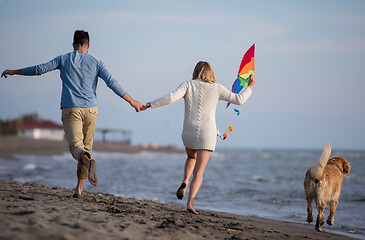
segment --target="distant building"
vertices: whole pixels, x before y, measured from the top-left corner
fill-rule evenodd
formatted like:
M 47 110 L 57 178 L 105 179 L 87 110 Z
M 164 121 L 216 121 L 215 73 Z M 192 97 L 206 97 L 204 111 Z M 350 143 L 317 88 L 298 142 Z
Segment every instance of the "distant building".
M 44 121 L 23 123 L 20 127 L 19 132 L 19 136 L 22 137 L 37 139 L 45 139 L 63 141 L 64 139 L 64 133 L 63 126 L 52 121 L 48 120 Z

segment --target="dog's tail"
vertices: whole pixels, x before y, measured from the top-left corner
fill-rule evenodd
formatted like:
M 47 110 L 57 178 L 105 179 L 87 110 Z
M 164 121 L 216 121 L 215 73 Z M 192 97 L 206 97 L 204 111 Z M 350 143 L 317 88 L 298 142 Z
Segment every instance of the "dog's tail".
M 310 173 L 313 178 L 318 179 L 322 177 L 323 171 L 329 159 L 331 152 L 330 142 L 328 142 L 321 156 L 321 157 L 317 163 L 311 167 L 311 169 Z

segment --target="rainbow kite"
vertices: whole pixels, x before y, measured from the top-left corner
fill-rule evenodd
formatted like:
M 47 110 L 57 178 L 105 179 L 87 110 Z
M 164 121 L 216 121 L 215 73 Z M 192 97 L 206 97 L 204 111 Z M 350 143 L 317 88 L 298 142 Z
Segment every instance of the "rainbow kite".
M 253 44 L 246 52 L 243 57 L 238 73 L 237 79 L 235 81 L 232 86 L 232 92 L 239 94 L 242 90 L 245 86 L 246 87 L 251 76 L 252 75 L 254 76 L 255 72 L 254 67 L 254 58 L 255 44 Z M 228 106 L 232 103 L 227 103 L 227 108 L 229 107 Z
M 232 92 L 238 94 L 246 87 L 251 76 L 252 75 L 254 76 L 255 72 L 254 67 L 254 58 L 255 44 L 253 44 L 246 52 L 243 57 L 238 73 L 237 78 L 234 82 L 232 86 Z M 217 138 L 224 142 L 226 139 L 228 135 L 228 133 L 232 132 L 234 128 L 231 124 L 228 128 L 221 134 L 219 130 L 217 130 Z M 235 113 L 236 111 L 237 116 L 240 115 L 240 111 L 238 109 L 234 109 Z M 228 102 L 226 108 L 228 108 L 231 103 Z

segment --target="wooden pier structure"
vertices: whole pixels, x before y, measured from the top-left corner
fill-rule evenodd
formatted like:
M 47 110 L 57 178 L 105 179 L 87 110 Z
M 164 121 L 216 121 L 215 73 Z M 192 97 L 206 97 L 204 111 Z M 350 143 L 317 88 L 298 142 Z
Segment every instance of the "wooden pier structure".
M 119 129 L 98 128 L 97 128 L 95 131 L 95 141 L 96 141 L 104 143 L 110 142 L 128 144 L 128 145 L 131 144 L 131 140 L 132 132 L 131 130 Z

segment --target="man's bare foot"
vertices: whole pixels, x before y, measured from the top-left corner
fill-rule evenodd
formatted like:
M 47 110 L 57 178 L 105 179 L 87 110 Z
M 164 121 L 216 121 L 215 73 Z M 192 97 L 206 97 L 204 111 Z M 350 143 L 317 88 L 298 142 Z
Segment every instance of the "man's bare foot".
M 82 189 L 80 190 L 79 186 L 76 186 L 75 191 L 74 189 L 74 194 L 72 196 L 73 198 L 77 198 L 80 199 L 81 197 Z
M 78 183 L 75 189 L 74 190 L 74 194 L 72 196 L 73 198 L 77 198 L 79 199 L 81 198 L 82 190 L 82 185 L 80 184 L 80 180 L 81 180 L 83 184 L 84 179 L 80 179 L 78 182 Z
M 91 159 L 93 160 L 90 160 L 90 165 L 89 169 L 88 176 L 89 181 L 92 185 L 97 186 L 98 182 L 98 179 L 96 171 L 96 165 L 95 160 Z
M 199 215 L 199 214 L 194 208 L 192 204 L 188 203 L 187 204 L 187 211 L 194 214 Z
M 83 165 L 85 165 L 89 170 L 90 166 L 90 160 L 85 153 L 82 157 L 81 161 Z
M 85 179 L 79 178 L 78 177 L 78 182 L 76 187 L 75 188 L 73 196 L 75 198 L 81 198 L 82 190 L 83 190 L 83 186 Z
M 81 195 L 82 193 L 82 189 L 80 189 L 77 185 L 76 188 L 74 190 L 74 194 L 78 194 Z
M 98 182 L 98 178 L 96 172 L 96 164 L 95 160 L 91 159 L 90 161 L 89 157 L 85 154 L 84 153 L 81 160 L 82 164 L 86 166 L 88 170 L 88 177 L 89 181 L 92 185 L 97 186 Z

